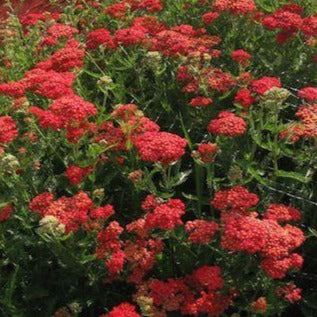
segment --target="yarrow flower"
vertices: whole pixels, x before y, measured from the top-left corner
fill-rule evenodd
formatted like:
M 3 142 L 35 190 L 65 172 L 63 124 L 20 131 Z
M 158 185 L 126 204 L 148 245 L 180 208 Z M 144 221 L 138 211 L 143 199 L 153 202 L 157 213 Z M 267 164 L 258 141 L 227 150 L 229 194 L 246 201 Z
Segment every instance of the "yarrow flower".
M 197 151 L 194 151 L 192 154 L 193 157 L 196 158 L 200 159 L 203 163 L 212 163 L 214 160 L 216 155 L 219 150 L 219 148 L 216 144 L 210 143 L 202 143 L 198 145 Z
M 210 291 L 214 291 L 222 288 L 224 284 L 224 280 L 221 276 L 221 268 L 217 266 L 202 266 L 196 270 L 193 274 L 194 279 L 203 287 L 208 289 Z
M 267 302 L 265 297 L 259 297 L 259 298 L 255 300 L 255 301 L 251 303 L 251 308 L 252 312 L 258 313 L 261 314 L 265 313 L 267 309 Z
M 230 210 L 239 212 L 243 212 L 247 211 L 258 204 L 260 198 L 256 194 L 249 192 L 245 187 L 241 186 L 236 186 L 232 188 L 227 190 L 221 190 L 216 193 L 212 201 L 211 200 L 211 205 L 215 208 L 222 211 Z
M 87 34 L 86 41 L 87 49 L 92 50 L 98 48 L 99 46 L 103 46 L 107 48 L 107 49 L 111 49 L 115 47 L 112 36 L 111 35 L 109 30 L 104 28 L 100 28 L 92 31 Z
M 247 125 L 245 121 L 241 118 L 237 116 L 233 113 L 228 111 L 224 111 L 219 114 L 217 119 L 215 119 L 211 120 L 208 126 L 208 131 L 213 134 L 227 136 L 232 137 L 239 136 L 245 133 L 246 131 Z
M 208 106 L 212 103 L 212 99 L 211 98 L 203 97 L 194 97 L 196 98 L 192 98 L 189 104 L 192 107 L 204 107 Z
M 231 55 L 231 56 L 233 60 L 237 62 L 243 66 L 247 66 L 249 64 L 251 56 L 251 54 L 250 54 L 244 50 L 240 49 L 233 51 Z
M 240 15 L 245 15 L 253 12 L 256 10 L 256 6 L 254 1 L 252 0 L 216 0 L 211 8 L 215 11 L 219 12 L 228 11 L 233 14 Z
M 263 77 L 259 79 L 252 81 L 251 85 L 253 91 L 260 95 L 265 95 L 263 94 L 272 88 L 275 87 L 281 88 L 281 84 L 278 78 L 274 77 Z
M 17 126 L 14 120 L 9 116 L 0 116 L 0 145 L 1 143 L 4 144 L 9 143 L 13 141 L 17 138 L 18 134 Z
M 124 302 L 117 306 L 112 309 L 109 313 L 101 315 L 100 317 L 141 317 L 141 315 L 136 312 L 136 307 L 133 305 L 127 302 Z
M 256 100 L 252 95 L 251 91 L 250 90 L 246 88 L 239 89 L 235 97 L 234 102 L 242 105 L 244 107 L 242 108 L 247 108 L 254 104 Z
M 185 153 L 185 148 L 187 144 L 186 140 L 174 134 L 166 132 L 146 132 L 134 138 L 133 143 L 137 150 L 140 156 L 143 161 L 155 162 L 159 162 L 164 165 L 168 165 L 174 162 L 179 160 Z
M 41 218 L 48 216 L 53 216 L 57 219 L 59 223 L 65 225 L 65 232 L 66 234 L 73 231 L 77 231 L 81 225 L 85 225 L 89 221 L 89 217 L 93 218 L 105 219 L 112 215 L 113 209 L 107 205 L 101 210 L 94 209 L 93 202 L 85 192 L 82 191 L 71 197 L 61 197 L 54 201 L 54 195 L 51 193 L 43 193 L 33 198 L 29 204 L 29 209 L 33 212 L 37 213 Z
M 298 91 L 297 95 L 301 98 L 306 100 L 308 102 L 313 102 L 317 101 L 317 87 L 306 87 Z
M 159 228 L 163 230 L 172 230 L 175 226 L 183 224 L 181 218 L 185 213 L 185 205 L 181 200 L 177 199 L 171 199 L 164 203 L 160 204 L 154 208 L 152 212 L 151 212 L 146 215 L 145 226 L 146 229 L 152 229 Z
M 189 233 L 189 235 L 188 239 L 191 243 L 204 244 L 209 244 L 214 236 L 217 232 L 219 230 L 219 226 L 216 222 L 197 219 L 198 220 L 191 221 L 187 221 L 185 225 L 185 231 Z
M 275 220 L 279 222 L 283 222 L 296 221 L 300 220 L 301 216 L 301 215 L 300 211 L 294 208 L 287 206 L 279 204 L 270 204 L 267 209 L 263 216 L 263 218 L 268 219 Z
M 204 14 L 203 13 L 202 18 L 203 20 L 206 25 L 212 24 L 219 16 L 219 13 L 215 12 L 209 12 Z
M 1 208 L 0 209 L 0 223 L 5 221 L 9 219 L 12 213 L 14 208 L 13 208 L 12 204 L 7 204 L 7 205 Z
M 66 174 L 66 175 L 68 179 L 72 185 L 76 185 L 81 183 L 84 177 L 91 173 L 92 169 L 91 167 L 85 167 L 85 168 L 78 166 L 74 165 L 70 165 L 67 167 Z
M 300 300 L 301 300 L 301 293 L 302 291 L 299 287 L 298 289 L 294 283 L 291 283 L 288 285 L 277 287 L 276 292 L 276 294 L 280 297 L 282 297 L 287 301 L 291 303 L 294 303 Z

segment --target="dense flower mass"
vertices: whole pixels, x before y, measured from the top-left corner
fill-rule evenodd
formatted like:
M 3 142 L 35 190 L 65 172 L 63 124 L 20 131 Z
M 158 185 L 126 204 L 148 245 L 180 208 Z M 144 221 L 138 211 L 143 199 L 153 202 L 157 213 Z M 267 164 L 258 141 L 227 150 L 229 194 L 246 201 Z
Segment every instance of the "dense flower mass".
M 219 229 L 219 225 L 216 222 L 197 219 L 198 220 L 190 221 L 186 222 L 185 229 L 189 234 L 188 240 L 193 243 L 209 244 L 211 240 L 216 233 Z
M 0 143 L 9 143 L 15 140 L 18 135 L 18 132 L 16 124 L 14 120 L 9 116 L 1 116 L 0 119 Z
M 281 84 L 278 78 L 272 77 L 264 77 L 257 80 L 255 80 L 251 83 L 252 89 L 254 92 L 260 95 L 262 95 L 269 90 L 274 87 L 281 87 Z
M 133 142 L 140 156 L 143 161 L 158 162 L 162 163 L 163 165 L 167 165 L 172 163 L 180 159 L 185 153 L 185 148 L 187 144 L 187 141 L 177 135 L 166 132 L 145 132 L 135 138 Z
M 246 129 L 246 125 L 247 125 L 243 118 L 241 118 L 237 116 L 233 113 L 226 111 L 224 111 L 219 114 L 217 119 L 211 120 L 208 126 L 208 131 L 213 134 L 233 137 L 235 136 L 239 136 L 245 133 Z
M 54 195 L 50 193 L 44 193 L 37 196 L 33 198 L 29 205 L 30 210 L 38 214 L 42 218 L 46 216 L 54 216 L 60 223 L 65 225 L 66 233 L 78 230 L 80 226 L 86 224 L 89 219 L 89 215 L 90 211 L 93 215 L 97 212 L 94 208 L 93 202 L 86 193 L 82 191 L 72 197 L 62 197 L 54 201 Z M 108 213 L 109 217 L 112 213 Z M 99 218 L 106 218 L 103 216 Z
M 87 36 L 87 49 L 91 50 L 94 49 L 98 48 L 100 46 L 104 46 L 107 48 L 114 48 L 114 43 L 111 35 L 108 29 L 98 29 L 91 31 Z
M 10 15 L 0 4 L 0 17 L 7 18 L 0 26 L 0 255 L 0 303 L 0 316 L 30 316 L 44 314 L 53 317 L 67 316 L 136 317 L 265 315 L 284 316 L 286 307 L 304 298 L 302 310 L 315 314 L 310 276 L 314 276 L 314 229 L 316 190 L 317 88 L 314 70 L 316 65 L 317 23 L 313 1 L 214 0 L 176 1 L 150 0 L 125 0 L 103 1 L 96 0 L 54 1 L 42 0 L 26 1 L 10 0 Z M 299 281 L 300 289 L 292 280 Z
M 109 313 L 105 315 L 101 315 L 100 317 L 140 317 L 141 315 L 136 312 L 136 307 L 133 305 L 129 303 L 125 302 L 126 303 L 121 303 L 121 304 L 113 308 Z
M 181 216 L 185 214 L 185 205 L 181 200 L 177 199 L 169 199 L 166 203 L 160 204 L 153 209 L 153 211 L 147 214 L 145 222 L 145 228 L 152 229 L 159 228 L 163 230 L 171 230 L 176 226 L 182 224 Z
M 259 197 L 255 194 L 248 191 L 245 187 L 241 186 L 237 186 L 230 189 L 218 191 L 211 202 L 212 206 L 217 209 L 223 211 L 230 210 L 240 212 L 248 211 L 251 208 L 257 205 L 259 201 Z

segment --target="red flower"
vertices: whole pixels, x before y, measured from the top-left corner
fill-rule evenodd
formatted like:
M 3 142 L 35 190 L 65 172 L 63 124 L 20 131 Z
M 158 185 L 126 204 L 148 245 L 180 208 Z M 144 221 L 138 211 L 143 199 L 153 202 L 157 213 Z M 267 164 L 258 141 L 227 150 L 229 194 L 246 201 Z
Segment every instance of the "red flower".
M 163 203 L 154 208 L 153 212 L 146 214 L 145 229 L 152 229 L 159 228 L 163 230 L 172 230 L 176 226 L 182 224 L 181 216 L 185 214 L 185 205 L 181 200 L 177 199 L 171 199 L 164 203 Z
M 213 134 L 233 137 L 243 135 L 246 131 L 247 125 L 245 121 L 243 119 L 228 111 L 224 111 L 219 114 L 217 119 L 211 120 L 208 126 L 208 131 Z
M 218 152 L 219 148 L 216 144 L 210 143 L 203 143 L 198 145 L 198 151 L 200 160 L 204 163 L 211 163 L 213 162 L 217 152 Z
M 213 90 L 215 90 L 218 92 L 223 93 L 227 91 L 235 85 L 235 81 L 232 77 L 231 74 L 224 72 L 219 69 L 213 69 L 212 72 L 208 74 L 208 79 L 207 79 L 209 87 Z
M 250 192 L 242 186 L 236 186 L 230 189 L 218 191 L 211 202 L 211 205 L 215 208 L 222 211 L 231 210 L 229 211 L 243 212 L 247 211 L 258 204 L 260 198 L 255 194 Z
M 117 30 L 114 35 L 114 39 L 115 43 L 119 45 L 126 46 L 141 44 L 146 37 L 146 29 L 140 26 L 133 26 L 129 28 L 121 29 Z
M 13 211 L 13 206 L 10 204 L 9 204 L 4 207 L 0 208 L 0 222 L 4 222 L 5 221 L 9 218 Z
M 263 216 L 263 218 L 268 219 L 275 220 L 279 222 L 292 221 L 296 221 L 300 220 L 301 216 L 301 215 L 300 211 L 294 208 L 287 206 L 279 204 L 270 204 L 267 209 Z
M 0 116 L 0 144 L 3 143 L 1 144 L 9 143 L 13 141 L 17 138 L 18 134 L 18 132 L 16 124 L 14 120 L 9 116 Z
M 102 207 L 99 207 L 90 211 L 90 217 L 94 219 L 104 219 L 104 220 L 115 214 L 115 212 L 113 206 L 109 204 L 106 205 Z
M 251 54 L 250 54 L 244 50 L 240 49 L 233 51 L 231 55 L 232 59 L 236 61 L 243 66 L 247 66 L 249 63 L 251 56 Z
M 76 185 L 81 183 L 84 177 L 91 173 L 92 169 L 91 167 L 82 168 L 82 167 L 74 165 L 70 165 L 67 167 L 66 174 L 66 175 L 68 179 L 72 185 Z
M 113 41 L 113 39 L 108 29 L 102 28 L 101 29 L 97 29 L 92 31 L 87 34 L 86 43 L 87 41 L 87 49 L 92 50 L 97 48 L 102 45 L 103 46 L 110 49 L 115 47 L 115 45 Z
M 213 100 L 211 98 L 203 97 L 194 97 L 196 98 L 192 98 L 190 102 L 190 106 L 195 107 L 204 107 L 209 106 L 212 102 Z
M 224 280 L 221 276 L 221 268 L 218 266 L 203 266 L 199 268 L 193 273 L 193 275 L 194 279 L 203 287 L 209 290 L 210 291 L 214 291 L 222 288 L 224 284 Z
M 207 13 L 206 13 L 202 15 L 202 20 L 203 18 L 204 23 L 208 25 L 213 23 L 219 16 L 219 13 L 215 12 L 209 12 Z
M 235 97 L 234 102 L 240 104 L 245 108 L 247 108 L 254 104 L 255 100 L 255 99 L 252 95 L 250 90 L 246 88 L 239 89 Z
M 117 306 L 112 309 L 108 314 L 100 316 L 101 317 L 141 317 L 141 315 L 136 312 L 136 307 L 130 303 L 124 302 Z
M 258 299 L 251 303 L 251 308 L 252 312 L 259 313 L 265 313 L 267 309 L 267 302 L 265 297 L 259 297 Z
M 253 91 L 260 95 L 262 95 L 267 91 L 274 87 L 276 87 L 280 88 L 281 86 L 281 84 L 278 78 L 274 77 L 263 77 L 259 79 L 252 81 L 251 85 Z
M 301 98 L 307 100 L 305 101 L 312 102 L 317 101 L 317 87 L 306 87 L 298 91 L 297 95 Z
M 166 132 L 146 132 L 134 138 L 133 142 L 135 147 L 136 147 L 140 156 L 143 161 L 156 162 L 160 162 L 164 165 L 168 165 L 174 162 L 179 160 L 185 153 L 185 148 L 187 144 L 186 140 L 174 134 Z
M 310 37 L 310 36 L 314 37 L 317 36 L 317 16 L 311 16 L 303 19 L 303 22 L 301 26 L 301 30 L 304 34 L 305 35 Z
M 219 225 L 216 222 L 197 219 L 198 220 L 190 221 L 186 222 L 185 229 L 185 231 L 189 233 L 189 237 L 188 239 L 191 243 L 204 244 L 209 244 L 211 240 L 216 233 L 219 229 Z
M 293 283 L 289 283 L 291 284 L 285 286 L 281 286 L 276 289 L 276 293 L 279 297 L 283 297 L 283 298 L 291 303 L 301 300 L 301 289 L 296 287 L 297 286 Z

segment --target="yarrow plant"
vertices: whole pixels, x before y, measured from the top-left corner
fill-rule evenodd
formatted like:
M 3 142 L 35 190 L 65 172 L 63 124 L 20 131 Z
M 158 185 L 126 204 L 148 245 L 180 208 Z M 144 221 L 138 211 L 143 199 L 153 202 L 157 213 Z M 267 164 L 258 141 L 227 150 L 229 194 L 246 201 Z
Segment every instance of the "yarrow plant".
M 315 70 L 317 59 L 317 8 L 314 1 L 198 0 L 163 1 L 159 0 L 75 0 L 46 2 L 45 10 L 16 6 L 15 1 L 7 1 L 7 18 L 0 32 L 0 288 L 0 316 L 27 316 L 53 317 L 68 316 L 132 317 L 207 316 L 316 316 L 315 258 L 316 240 L 317 79 Z

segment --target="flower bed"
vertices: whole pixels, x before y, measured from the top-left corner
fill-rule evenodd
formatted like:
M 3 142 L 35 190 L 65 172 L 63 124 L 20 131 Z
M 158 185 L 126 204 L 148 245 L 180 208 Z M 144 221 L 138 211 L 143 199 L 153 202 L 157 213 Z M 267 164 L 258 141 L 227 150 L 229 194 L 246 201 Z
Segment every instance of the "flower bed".
M 78 1 L 55 7 L 57 12 L 27 9 L 9 17 L 1 34 L 0 63 L 0 269 L 0 316 L 98 316 L 102 317 L 173 316 L 276 316 L 281 314 L 311 316 L 315 314 L 316 287 L 314 258 L 317 220 L 315 213 L 317 202 L 316 170 L 317 104 L 317 4 L 309 0 L 295 2 L 239 0 L 179 0 Z

